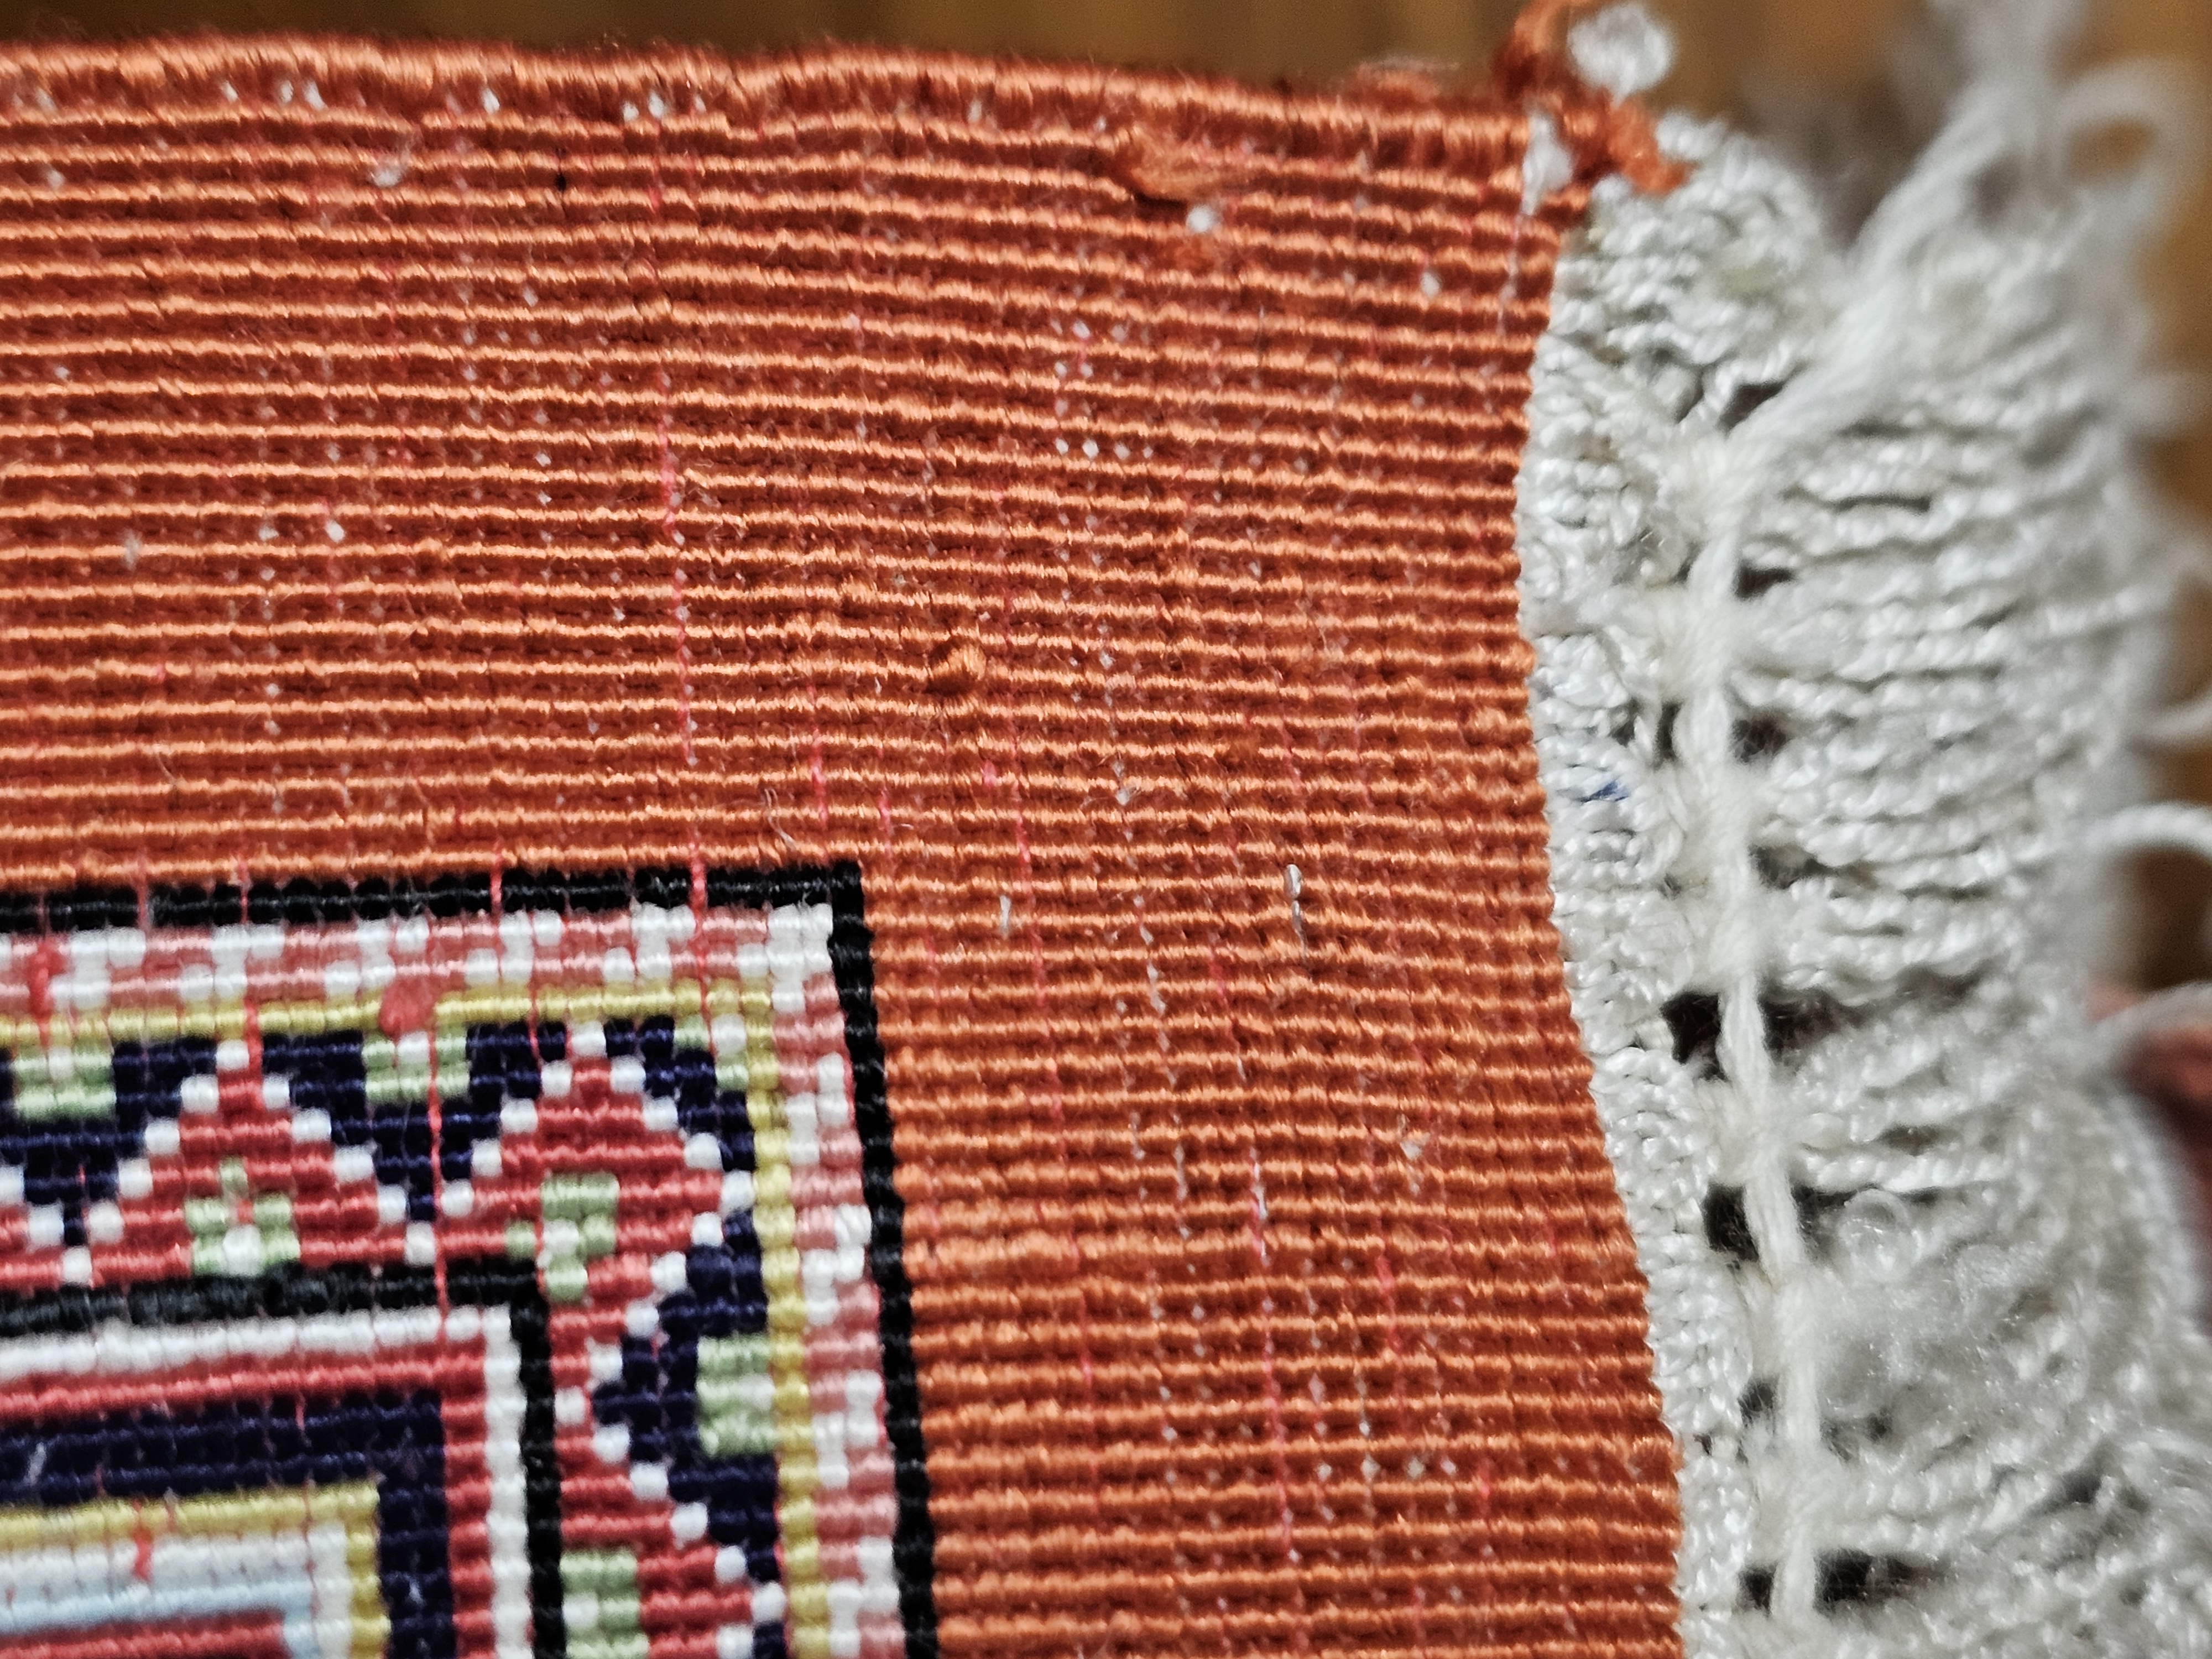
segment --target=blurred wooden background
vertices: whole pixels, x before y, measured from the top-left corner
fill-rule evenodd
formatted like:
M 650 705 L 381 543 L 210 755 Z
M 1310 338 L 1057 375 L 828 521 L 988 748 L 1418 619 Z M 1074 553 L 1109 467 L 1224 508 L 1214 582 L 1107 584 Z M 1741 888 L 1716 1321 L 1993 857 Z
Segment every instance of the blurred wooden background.
M 201 27 L 501 38 L 538 46 L 666 40 L 750 51 L 836 38 L 1216 70 L 1256 80 L 1326 81 L 1368 59 L 1401 55 L 1462 66 L 1483 63 L 1518 8 L 1518 0 L 0 0 L 0 38 L 96 38 Z M 1652 0 L 1676 27 L 1682 46 L 1678 70 L 1662 99 L 1714 113 L 1787 98 L 1794 92 L 1851 89 L 1881 75 L 1887 46 L 1913 0 Z M 2205 190 L 2179 226 L 2155 274 L 2173 356 L 2212 374 L 2212 190 Z M 2212 89 L 2212 0 L 2106 0 L 2086 49 L 2093 58 L 2150 52 L 2185 64 Z M 2198 920 L 2212 902 L 2212 873 L 2175 860 L 2145 871 L 2143 975 L 2161 981 L 2207 970 Z M 2212 414 L 2161 457 L 2171 485 L 2212 522 Z M 2212 675 L 2212 605 L 2199 605 L 2191 620 L 2192 672 Z M 2174 764 L 2177 787 L 2212 801 L 2212 755 Z

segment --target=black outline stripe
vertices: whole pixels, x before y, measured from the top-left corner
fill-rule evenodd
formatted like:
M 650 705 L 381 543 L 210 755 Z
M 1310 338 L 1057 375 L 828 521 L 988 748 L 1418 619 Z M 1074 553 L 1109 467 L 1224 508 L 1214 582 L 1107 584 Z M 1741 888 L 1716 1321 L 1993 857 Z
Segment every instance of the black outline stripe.
M 394 1265 L 379 1270 L 348 1263 L 318 1272 L 289 1267 L 252 1278 L 207 1277 L 93 1288 L 68 1287 L 0 1296 L 0 1340 L 85 1334 L 111 1322 L 155 1328 L 435 1306 L 437 1285 L 433 1270 Z
M 556 1442 L 555 1388 L 548 1308 L 533 1264 L 500 1257 L 464 1257 L 447 1263 L 447 1292 L 451 1302 L 487 1307 L 503 1305 L 510 1311 L 510 1336 L 516 1345 L 525 1410 L 518 1434 L 525 1488 L 526 1548 L 530 1567 L 532 1639 L 535 1659 L 566 1659 L 567 1638 L 562 1577 L 562 1486 Z
M 82 885 L 37 893 L 0 892 L 0 933 L 70 933 L 115 927 L 197 928 L 243 922 L 307 925 L 426 915 L 446 918 L 491 912 L 494 884 L 488 870 L 423 879 L 404 876 L 391 879 L 256 881 L 250 884 L 155 885 L 143 894 L 128 886 Z M 580 914 L 623 909 L 637 902 L 678 908 L 690 903 L 693 872 L 682 866 L 657 866 L 629 870 L 563 872 L 513 868 L 500 872 L 501 913 L 550 909 Z M 842 871 L 858 869 L 848 864 L 762 872 L 709 868 L 707 876 L 708 905 L 758 908 L 779 905 L 831 902 Z
M 834 916 L 829 949 L 842 1006 L 872 1227 L 870 1261 L 878 1291 L 886 1426 L 894 1459 L 898 1518 L 893 1548 L 908 1659 L 938 1659 L 929 1477 L 914 1352 L 911 1285 L 903 1264 L 903 1204 L 896 1188 L 893 1127 L 874 999 L 872 945 L 859 865 L 849 862 L 762 872 L 709 868 L 705 875 L 708 905 L 751 909 L 827 902 Z M 488 872 L 428 879 L 256 882 L 249 885 L 156 886 L 143 896 L 131 888 L 81 886 L 37 894 L 0 893 L 0 933 L 60 933 L 120 927 L 198 928 L 241 921 L 314 925 L 425 914 L 445 917 L 490 913 L 495 884 Z M 160 1325 L 426 1305 L 437 1299 L 430 1271 L 396 1268 L 270 1274 L 258 1279 L 204 1279 L 97 1290 L 68 1289 L 0 1297 L 0 1338 L 86 1331 L 109 1321 Z M 564 1659 L 566 1646 L 560 1583 L 560 1488 L 553 1445 L 552 1386 L 546 1306 L 532 1268 L 495 1257 L 447 1263 L 449 1299 L 512 1309 L 526 1398 L 523 1438 L 536 1659 Z M 693 874 L 681 866 L 623 871 L 502 870 L 498 884 L 501 911 L 605 912 L 641 902 L 675 908 L 690 902 Z M 483 1294 L 463 1294 L 461 1274 Z
M 884 1058 L 874 1006 L 872 945 L 859 867 L 846 862 L 830 872 L 833 927 L 829 947 L 844 1017 L 848 1056 L 853 1073 L 854 1124 L 863 1147 L 862 1181 L 872 1218 L 870 1262 L 879 1298 L 879 1337 L 884 1376 L 886 1431 L 893 1453 L 899 1514 L 893 1549 L 908 1659 L 937 1659 L 938 1644 L 933 1593 L 934 1531 L 928 1508 L 930 1491 L 914 1353 L 911 1286 L 903 1262 L 903 1204 L 893 1178 L 896 1164 Z

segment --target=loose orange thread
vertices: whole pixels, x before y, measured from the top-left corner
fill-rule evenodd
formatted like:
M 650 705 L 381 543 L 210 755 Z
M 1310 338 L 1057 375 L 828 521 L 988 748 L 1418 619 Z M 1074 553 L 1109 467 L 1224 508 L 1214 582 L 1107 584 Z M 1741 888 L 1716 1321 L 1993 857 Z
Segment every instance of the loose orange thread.
M 1564 31 L 1575 15 L 1600 9 L 1606 0 L 1533 0 L 1519 15 L 1493 61 L 1493 80 L 1499 94 L 1538 98 L 1553 115 L 1564 141 L 1577 157 L 1584 179 L 1617 172 L 1646 191 L 1663 192 L 1677 186 L 1687 174 L 1682 165 L 1662 154 L 1649 112 L 1633 100 L 1622 102 L 1583 81 L 1569 64 L 1563 49 Z

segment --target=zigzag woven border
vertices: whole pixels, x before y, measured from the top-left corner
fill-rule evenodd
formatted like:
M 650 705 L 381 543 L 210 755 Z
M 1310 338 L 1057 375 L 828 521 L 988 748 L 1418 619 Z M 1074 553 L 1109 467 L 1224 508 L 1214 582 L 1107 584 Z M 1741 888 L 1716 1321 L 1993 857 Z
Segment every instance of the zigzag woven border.
M 0 958 L 0 1376 L 40 1379 L 29 1404 L 0 1404 L 0 1632 L 53 1658 L 69 1631 L 157 1621 L 168 1638 L 252 1648 L 252 1621 L 273 1613 L 288 1650 L 624 1659 L 623 1630 L 689 1620 L 718 1657 L 935 1651 L 927 1490 L 890 1132 L 860 873 L 852 866 L 774 871 L 498 872 L 477 880 L 17 896 Z M 356 1586 L 349 1620 L 331 1613 L 328 1571 L 262 1570 L 251 1556 L 271 1502 L 348 1547 L 378 1555 L 378 1595 Z M 64 1536 L 135 1539 L 129 1571 L 35 1565 Z M 247 1550 L 230 1570 L 244 1588 L 214 1589 L 185 1538 Z M 872 1475 L 896 1516 L 843 1546 Z M 143 1400 L 70 1381 L 82 1371 L 160 1379 Z M 628 1470 L 629 1491 L 578 1474 L 578 1435 L 599 1464 Z M 343 1492 L 358 1489 L 360 1539 L 344 1545 Z M 307 1358 L 369 1345 L 366 1370 Z M 489 1600 L 471 1600 L 471 1561 L 485 1554 Z M 481 1391 L 484 1446 L 469 1441 L 467 1402 Z M 402 1403 L 363 1418 L 358 1388 Z

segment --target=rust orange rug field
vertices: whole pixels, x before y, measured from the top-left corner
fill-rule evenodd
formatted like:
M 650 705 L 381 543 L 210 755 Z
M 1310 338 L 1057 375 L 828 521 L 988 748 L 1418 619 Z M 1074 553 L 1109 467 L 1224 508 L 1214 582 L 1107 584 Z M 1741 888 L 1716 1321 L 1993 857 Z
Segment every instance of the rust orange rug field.
M 1516 617 L 1512 515 L 1529 365 L 1559 247 L 1598 175 L 1651 166 L 1641 125 L 1553 70 L 1530 37 L 1493 93 L 1381 75 L 1336 94 L 843 52 L 746 65 L 698 55 L 566 58 L 276 40 L 0 54 L 0 1651 L 26 1656 L 137 1651 L 659 1659 L 1193 1653 L 1674 1654 L 1674 1456 L 1650 1384 L 1642 1295 L 1562 988 Z

